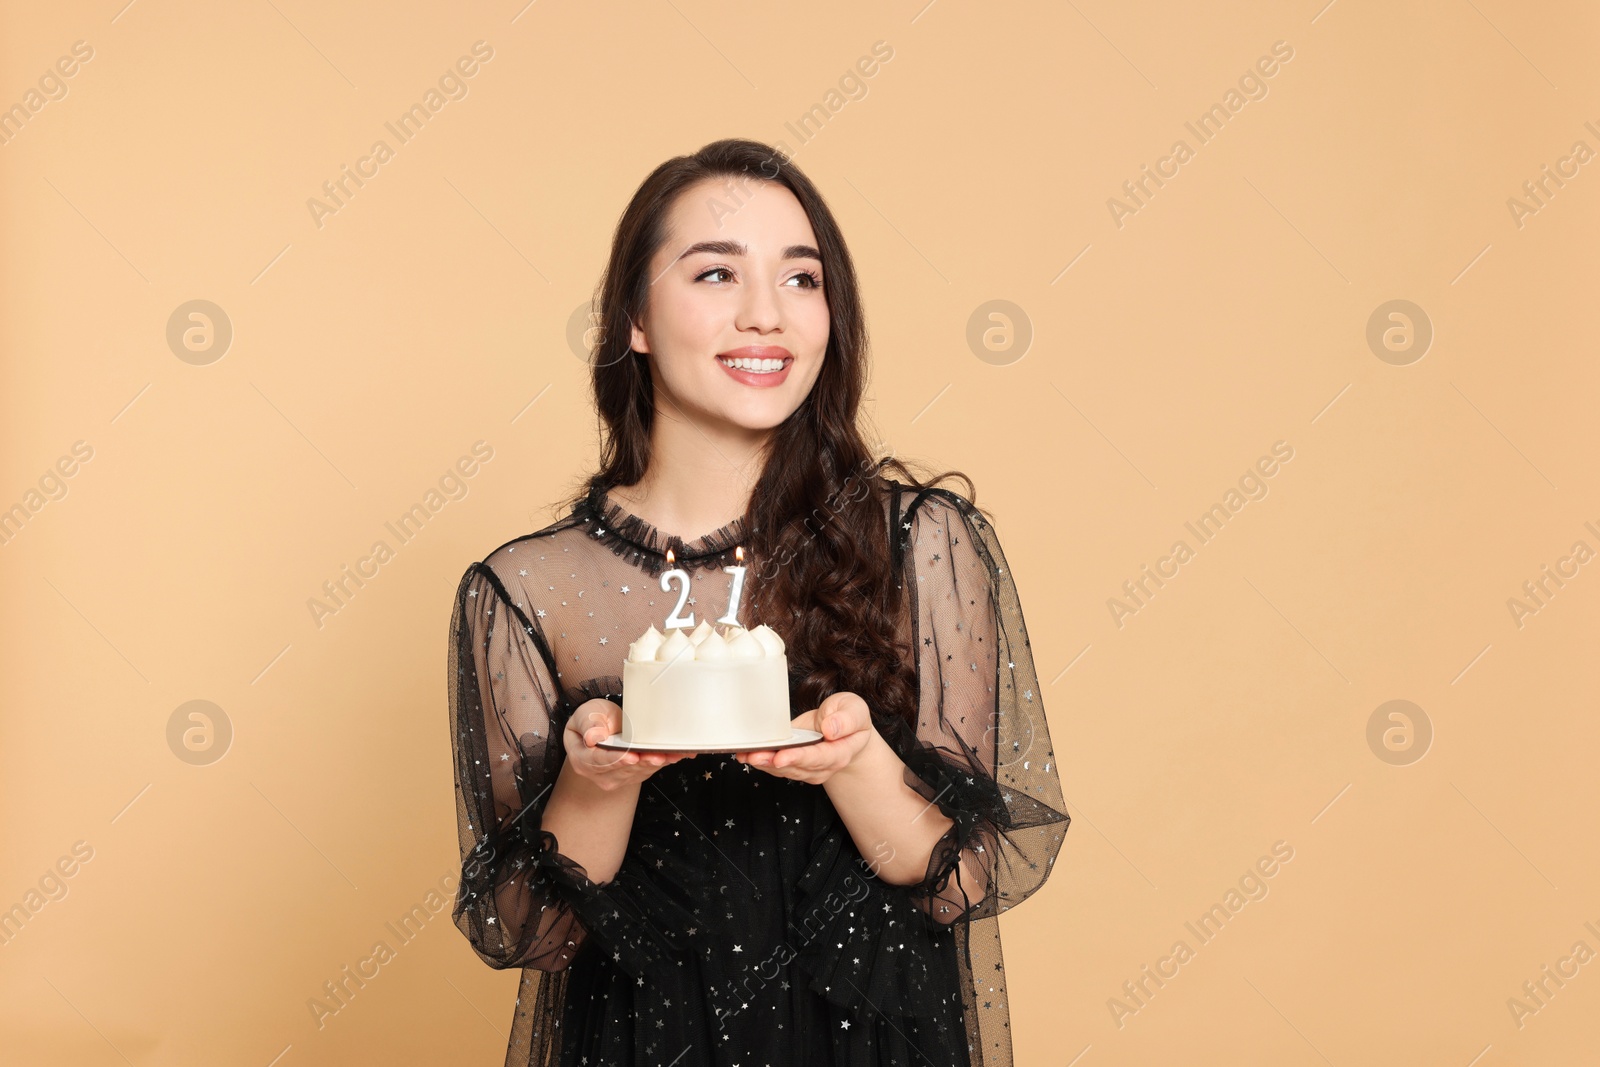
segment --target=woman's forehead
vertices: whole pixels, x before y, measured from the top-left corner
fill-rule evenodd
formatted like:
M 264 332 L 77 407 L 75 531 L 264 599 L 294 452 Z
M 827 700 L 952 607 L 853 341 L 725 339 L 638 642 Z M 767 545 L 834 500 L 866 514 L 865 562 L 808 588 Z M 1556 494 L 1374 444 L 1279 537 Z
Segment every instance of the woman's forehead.
M 714 254 L 768 256 L 795 258 L 792 251 L 803 248 L 815 253 L 816 237 L 806 213 L 793 193 L 780 183 L 765 181 L 725 186 L 712 180 L 693 184 L 678 197 L 668 214 L 665 247 L 675 260 L 688 249 L 720 242 L 741 247 L 738 252 L 727 246 Z

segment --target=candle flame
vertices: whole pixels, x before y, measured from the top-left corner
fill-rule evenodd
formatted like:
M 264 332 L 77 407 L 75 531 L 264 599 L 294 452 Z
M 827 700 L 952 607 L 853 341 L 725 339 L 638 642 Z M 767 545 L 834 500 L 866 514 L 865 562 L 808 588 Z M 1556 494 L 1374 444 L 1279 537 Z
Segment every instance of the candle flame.
M 668 548 L 666 552 L 666 560 L 669 566 L 669 567 L 673 564 L 675 559 L 674 554 L 671 548 Z
M 743 564 L 744 555 L 742 545 L 736 547 L 736 559 L 739 564 Z

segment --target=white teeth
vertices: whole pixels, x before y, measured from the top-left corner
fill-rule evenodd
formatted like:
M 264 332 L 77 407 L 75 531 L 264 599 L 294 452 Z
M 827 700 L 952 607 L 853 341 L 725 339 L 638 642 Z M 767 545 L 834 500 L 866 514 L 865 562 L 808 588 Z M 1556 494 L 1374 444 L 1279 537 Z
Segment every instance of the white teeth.
M 762 359 L 747 357 L 743 357 L 735 359 L 719 356 L 718 360 L 726 366 L 756 373 L 770 373 L 781 369 L 785 363 L 782 359 Z

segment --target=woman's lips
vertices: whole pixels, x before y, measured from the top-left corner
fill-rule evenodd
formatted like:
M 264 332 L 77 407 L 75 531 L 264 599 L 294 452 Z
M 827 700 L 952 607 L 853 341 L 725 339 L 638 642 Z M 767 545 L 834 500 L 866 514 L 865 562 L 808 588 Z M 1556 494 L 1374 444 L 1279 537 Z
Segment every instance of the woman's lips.
M 729 366 L 719 358 L 715 361 L 733 379 L 749 386 L 760 388 L 768 388 L 778 386 L 784 381 L 792 366 L 794 358 L 790 357 L 785 359 L 781 369 L 762 373 L 743 370 Z

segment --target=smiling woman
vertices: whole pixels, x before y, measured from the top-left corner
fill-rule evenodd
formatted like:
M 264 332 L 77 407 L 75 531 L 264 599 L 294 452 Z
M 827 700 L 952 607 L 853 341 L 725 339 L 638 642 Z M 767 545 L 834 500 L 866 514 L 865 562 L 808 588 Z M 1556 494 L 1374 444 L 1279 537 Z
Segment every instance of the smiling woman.
M 711 422 L 713 435 L 730 437 L 730 448 L 752 457 L 744 466 L 753 473 L 755 452 L 770 430 L 797 410 L 819 377 L 830 336 L 830 314 L 824 286 L 822 257 L 806 213 L 796 196 L 780 183 L 760 181 L 734 213 L 723 211 L 724 182 L 708 177 L 685 188 L 665 215 L 662 238 L 651 262 L 649 300 L 630 321 L 630 351 L 646 356 L 657 400 L 693 423 Z M 671 516 L 700 529 L 715 517 Z M 734 238 L 698 239 L 702 231 L 735 233 Z M 704 501 L 728 511 L 733 501 Z
M 851 258 L 824 198 L 788 158 L 757 142 L 729 139 L 660 165 L 642 184 L 621 217 L 597 300 L 592 380 L 602 435 L 598 471 L 579 483 L 568 517 L 500 545 L 464 573 L 453 604 L 448 674 L 463 879 L 453 917 L 487 965 L 523 970 L 507 1064 L 938 1064 L 942 1067 L 1009 1067 L 1009 1010 L 997 920 L 1047 879 L 1068 823 L 1017 591 L 992 526 L 968 498 L 919 478 L 901 461 L 868 448 L 857 421 L 867 373 L 865 323 Z M 758 575 L 739 620 L 776 631 L 785 646 L 792 727 L 822 734 L 812 743 L 775 751 L 689 753 L 600 747 L 620 731 L 627 646 L 670 608 L 652 590 L 671 566 L 712 606 L 732 600 L 724 576 L 742 549 Z M 738 182 L 749 195 L 730 208 L 727 191 Z

